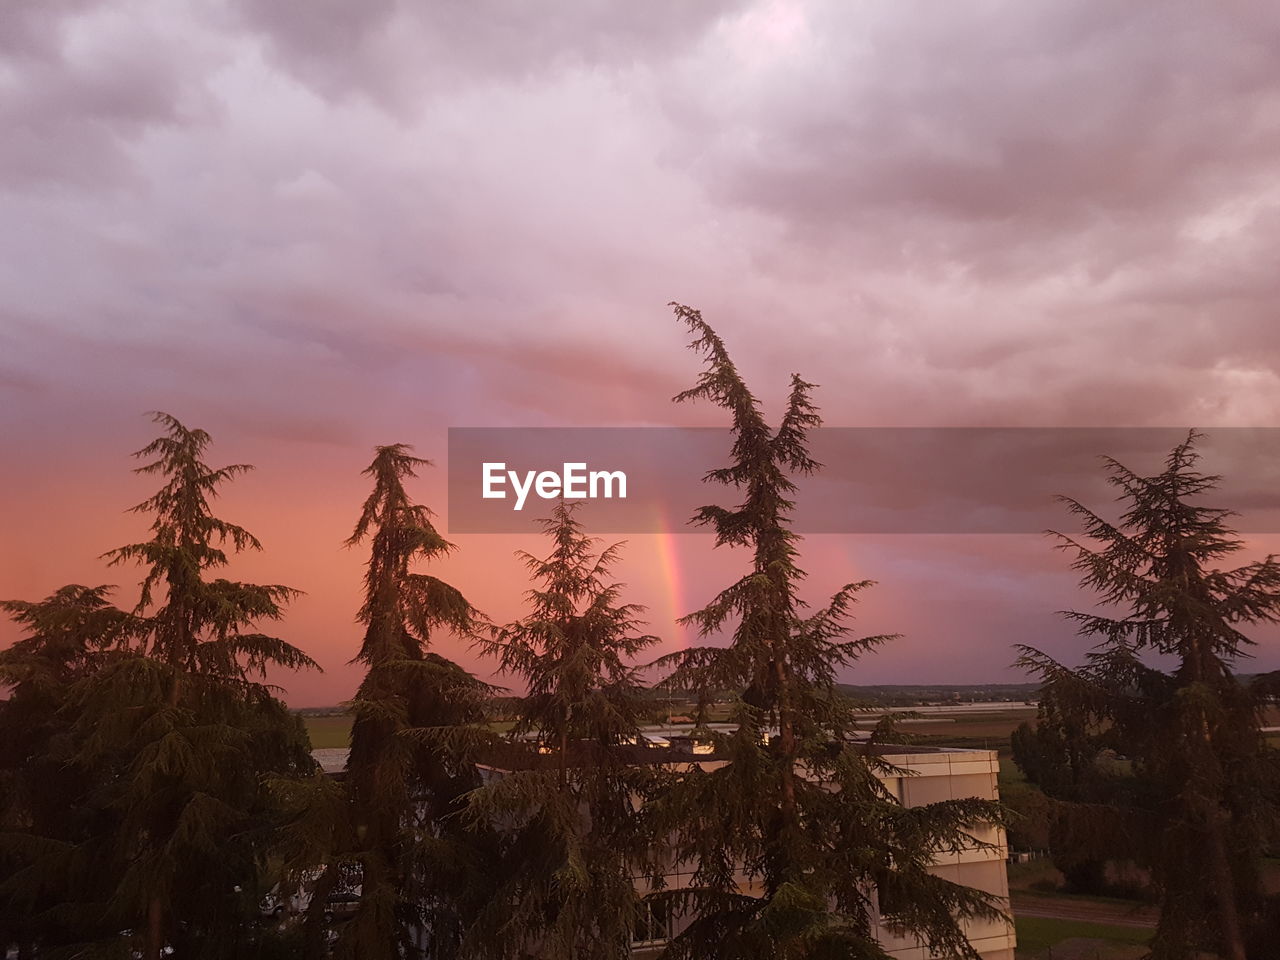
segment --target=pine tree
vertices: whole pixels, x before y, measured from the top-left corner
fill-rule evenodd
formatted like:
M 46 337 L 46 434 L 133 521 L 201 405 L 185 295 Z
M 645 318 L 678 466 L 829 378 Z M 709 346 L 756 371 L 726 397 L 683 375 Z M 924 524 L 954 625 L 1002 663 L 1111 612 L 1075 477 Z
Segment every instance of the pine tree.
M 10 687 L 10 697 L 0 702 L 0 832 L 0 950 L 12 942 L 22 958 L 110 933 L 101 928 L 99 910 L 76 909 L 79 905 L 96 903 L 106 897 L 100 866 L 89 857 L 85 842 L 93 835 L 94 824 L 86 798 L 90 772 L 77 764 L 71 733 L 74 718 L 65 710 L 71 689 L 138 633 L 139 622 L 110 603 L 111 587 L 65 586 L 40 602 L 0 601 L 0 608 L 27 632 L 25 636 L 0 654 L 0 684 Z
M 414 563 L 441 559 L 454 548 L 434 527 L 429 509 L 412 501 L 403 484 L 428 462 L 413 456 L 406 445 L 380 446 L 365 473 L 375 482 L 347 545 L 372 544 L 365 577 L 365 598 L 357 619 L 367 628 L 356 660 L 368 668 L 353 704 L 354 722 L 345 782 L 349 800 L 349 830 L 336 851 L 359 865 L 362 887 L 359 908 L 339 942 L 339 951 L 368 960 L 423 956 L 448 957 L 457 949 L 484 865 L 480 839 L 461 824 L 462 796 L 479 784 L 471 753 L 484 734 L 479 727 L 491 689 L 453 662 L 428 649 L 433 634 L 441 629 L 472 638 L 483 618 L 456 588 L 429 574 L 413 572 Z M 316 904 L 336 878 L 332 868 L 317 890 Z
M 248 530 L 214 516 L 209 505 L 223 484 L 252 468 L 242 463 L 213 469 L 202 460 L 210 440 L 205 430 L 189 429 L 164 412 L 153 416 L 166 432 L 134 455 L 153 459 L 135 472 L 163 477 L 163 487 L 132 510 L 152 517 L 152 539 L 115 549 L 106 555 L 112 563 L 138 562 L 146 569 L 136 614 L 148 620 L 143 650 L 93 675 L 71 702 L 82 712 L 83 757 L 118 770 L 104 797 L 121 818 L 113 844 L 125 863 L 112 904 L 125 917 L 144 912 L 143 957 L 158 960 L 166 943 L 175 943 L 191 955 L 215 954 L 229 946 L 212 935 L 243 922 L 247 910 L 236 893 L 255 873 L 261 848 L 228 842 L 229 835 L 244 831 L 250 837 L 267 802 L 260 780 L 265 774 L 302 774 L 312 767 L 299 724 L 261 681 L 267 669 L 316 667 L 298 648 L 253 629 L 260 620 L 278 620 L 296 591 L 280 585 L 259 585 L 206 576 L 229 563 L 228 550 L 262 549 Z
M 536 585 L 525 594 L 531 611 L 524 618 L 494 630 L 484 646 L 499 657 L 502 670 L 524 681 L 528 693 L 519 699 L 509 747 L 494 762 L 509 768 L 471 797 L 472 816 L 495 825 L 501 835 L 500 855 L 505 880 L 494 893 L 491 909 L 478 918 L 470 940 L 479 956 L 498 958 L 544 957 L 627 958 L 640 899 L 634 878 L 643 871 L 647 851 L 636 803 L 653 789 L 653 767 L 644 763 L 645 749 L 641 729 L 649 707 L 632 659 L 658 638 L 640 632 L 640 606 L 619 602 L 622 586 L 608 576 L 623 544 L 614 544 L 597 552 L 598 539 L 584 535 L 573 505 L 560 501 L 542 525 L 554 545 L 546 558 L 520 553 Z
M 1280 620 L 1280 564 L 1272 557 L 1228 570 L 1216 565 L 1244 546 L 1228 522 L 1232 512 L 1202 505 L 1199 498 L 1215 489 L 1221 478 L 1199 472 L 1195 432 L 1171 451 L 1158 475 L 1143 476 L 1108 457 L 1108 478 L 1124 508 L 1115 523 L 1069 497 L 1062 500 L 1083 523 L 1084 537 L 1054 534 L 1102 606 L 1117 608 L 1115 617 L 1093 612 L 1069 612 L 1081 635 L 1098 641 L 1082 668 L 1070 670 L 1033 648 L 1023 647 L 1020 664 L 1041 676 L 1046 695 L 1070 725 L 1072 753 L 1084 768 L 1080 775 L 1104 784 L 1083 800 L 1070 798 L 1059 804 L 1073 827 L 1073 842 L 1091 849 L 1095 858 L 1128 858 L 1148 869 L 1160 899 L 1161 915 L 1151 947 L 1155 960 L 1186 960 L 1211 949 L 1232 960 L 1272 956 L 1278 930 L 1267 925 L 1259 868 L 1262 849 L 1276 841 L 1280 814 L 1280 762 L 1261 734 L 1262 706 L 1278 687 L 1275 673 L 1244 683 L 1234 671 L 1252 643 L 1243 628 Z M 1130 759 L 1130 769 L 1095 770 L 1108 747 Z
M 683 618 L 705 637 L 733 631 L 728 647 L 695 647 L 666 659 L 675 668 L 667 684 L 707 695 L 721 688 L 742 691 L 732 708 L 736 732 L 717 738 L 717 769 L 692 768 L 653 809 L 657 833 L 672 836 L 674 857 L 694 869 L 692 887 L 669 892 L 670 900 L 690 923 L 668 950 L 669 957 L 885 958 L 871 927 L 878 908 L 900 926 L 943 955 L 975 957 L 957 918 L 998 916 L 990 896 L 935 876 L 929 869 L 938 853 L 976 845 L 969 825 L 999 820 L 998 806 L 975 798 L 904 809 L 880 779 L 899 774 L 873 748 L 852 745 L 853 705 L 835 690 L 838 671 L 890 637 L 849 638 L 848 619 L 857 594 L 871 582 L 848 583 L 818 610 L 808 611 L 799 593 L 805 574 L 798 565 L 798 537 L 788 526 L 796 475 L 812 474 L 819 466 L 808 453 L 807 433 L 821 422 L 810 395 L 814 386 L 795 375 L 779 427 L 771 428 L 717 335 L 696 310 L 673 303 L 676 315 L 695 335 L 691 347 L 707 359 L 697 385 L 677 395 L 675 401 L 707 400 L 730 412 L 734 439 L 730 465 L 710 472 L 707 479 L 738 491 L 744 499 L 736 507 L 704 506 L 693 519 L 716 532 L 716 545 L 746 548 L 752 555 L 750 570 L 703 608 Z
M 68 587 L 41 605 L 8 605 L 34 629 L 30 642 L 47 647 L 56 635 L 75 672 L 54 714 L 65 727 L 66 763 L 81 774 L 74 821 L 87 824 L 82 834 L 61 845 L 48 845 L 36 867 L 61 870 L 72 881 L 63 891 L 82 902 L 64 904 L 69 937 L 91 942 L 104 931 L 124 931 L 100 939 L 135 942 L 145 960 L 158 960 L 167 945 L 190 957 L 233 956 L 257 902 L 249 894 L 270 848 L 275 819 L 263 778 L 300 776 L 313 768 L 302 727 L 262 681 L 266 669 L 315 666 L 299 649 L 255 630 L 258 620 L 278 620 L 294 591 L 279 585 L 259 585 L 206 576 L 230 562 L 226 550 L 261 549 L 245 529 L 213 516 L 209 503 L 224 483 L 250 468 L 243 464 L 214 470 L 202 460 L 210 437 L 162 413 L 153 416 L 166 432 L 134 456 L 153 459 L 135 472 L 164 477 L 162 489 L 132 510 L 152 516 L 151 539 L 108 552 L 111 563 L 138 562 L 145 567 L 140 601 L 131 616 L 109 608 L 103 592 Z M 68 600 L 75 629 L 58 635 L 55 620 L 66 617 Z

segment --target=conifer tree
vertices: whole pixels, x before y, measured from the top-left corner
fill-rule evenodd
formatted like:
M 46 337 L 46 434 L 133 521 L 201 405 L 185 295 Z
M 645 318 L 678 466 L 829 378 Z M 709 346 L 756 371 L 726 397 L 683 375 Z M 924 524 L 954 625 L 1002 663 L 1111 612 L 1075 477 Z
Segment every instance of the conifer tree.
M 301 725 L 261 680 L 267 668 L 315 666 L 298 648 L 256 631 L 258 621 L 279 619 L 293 590 L 279 585 L 260 585 L 207 576 L 230 561 L 226 550 L 261 549 L 256 539 L 243 528 L 214 517 L 209 504 L 224 483 L 249 469 L 245 464 L 213 469 L 202 460 L 210 437 L 161 412 L 153 416 L 166 432 L 134 455 L 153 459 L 135 472 L 163 477 L 162 488 L 132 511 L 152 516 L 151 539 L 108 552 L 111 563 L 138 562 L 145 567 L 140 600 L 132 616 L 110 609 L 103 593 L 68 587 L 40 606 L 8 606 L 35 629 L 30 642 L 47 645 L 62 601 L 78 602 L 84 630 L 61 636 L 68 653 L 85 666 L 65 690 L 55 716 L 67 720 L 68 765 L 82 775 L 77 818 L 88 825 L 83 835 L 39 858 L 36 866 L 47 870 L 62 863 L 93 866 L 99 886 L 86 894 L 91 901 L 66 905 L 79 935 L 87 941 L 103 930 L 124 931 L 103 939 L 132 942 L 144 960 L 158 960 L 169 945 L 186 957 L 234 956 L 246 921 L 257 912 L 250 893 L 270 847 L 274 820 L 263 778 L 297 776 L 313 768 Z
M 353 704 L 354 722 L 346 778 L 349 806 L 349 830 L 337 853 L 359 864 L 362 885 L 359 909 L 339 941 L 339 952 L 366 960 L 427 956 L 448 957 L 456 951 L 483 865 L 476 837 L 461 824 L 462 795 L 479 784 L 470 754 L 483 732 L 478 728 L 491 689 L 453 662 L 428 649 L 434 632 L 442 629 L 470 638 L 483 620 L 459 590 L 433 575 L 413 571 L 414 564 L 443 558 L 454 548 L 434 527 L 429 509 L 412 501 L 403 483 L 430 462 L 413 456 L 405 444 L 379 446 L 372 464 L 363 472 L 375 482 L 347 545 L 371 542 L 363 604 L 357 616 L 366 629 L 356 660 L 368 668 Z M 317 890 L 316 904 L 336 876 L 332 868 Z
M 216 517 L 209 506 L 223 484 L 252 468 L 241 463 L 214 469 L 202 460 L 210 439 L 206 431 L 188 428 L 166 413 L 153 415 L 166 432 L 134 455 L 152 459 L 136 472 L 163 477 L 163 487 L 132 510 L 152 517 L 152 538 L 108 552 L 111 563 L 137 562 L 146 570 L 136 614 L 147 619 L 142 651 L 94 674 L 71 701 L 81 711 L 85 758 L 118 769 L 106 792 L 107 802 L 121 815 L 115 846 L 126 861 L 113 902 L 131 913 L 144 908 L 143 960 L 158 960 L 166 943 L 176 943 L 190 955 L 224 953 L 229 945 L 210 935 L 245 920 L 245 906 L 234 892 L 253 876 L 260 849 L 229 842 L 230 834 L 252 835 L 267 802 L 260 780 L 264 775 L 303 774 L 313 767 L 299 723 L 260 681 L 268 667 L 315 668 L 314 662 L 296 647 L 254 629 L 260 620 L 278 620 L 296 591 L 280 585 L 259 585 L 206 575 L 229 564 L 228 550 L 261 550 L 261 544 L 244 528 Z
M 1019 663 L 1042 677 L 1044 693 L 1061 715 L 1076 773 L 1061 779 L 1092 784 L 1086 796 L 1066 794 L 1059 807 L 1072 826 L 1072 841 L 1099 859 L 1126 858 L 1150 870 L 1162 913 L 1150 949 L 1155 960 L 1187 960 L 1208 949 L 1232 960 L 1272 956 L 1280 929 L 1267 918 L 1259 870 L 1263 848 L 1275 843 L 1280 822 L 1280 761 L 1261 733 L 1263 704 L 1278 690 L 1276 673 L 1243 682 L 1234 672 L 1252 642 L 1244 629 L 1280 619 L 1280 563 L 1271 557 L 1228 570 L 1217 565 L 1244 546 L 1228 522 L 1232 512 L 1203 505 L 1199 498 L 1215 489 L 1220 478 L 1199 472 L 1195 432 L 1172 450 L 1159 473 L 1146 477 L 1109 458 L 1105 465 L 1123 510 L 1115 522 L 1070 498 L 1061 499 L 1083 523 L 1084 537 L 1055 534 L 1101 606 L 1114 608 L 1114 616 L 1094 611 L 1066 613 L 1096 645 L 1080 669 L 1068 669 L 1037 650 L 1024 646 Z M 1130 759 L 1130 766 L 1098 770 L 1108 748 Z
M 13 943 L 21 958 L 106 935 L 96 910 L 78 910 L 76 906 L 103 900 L 108 891 L 101 883 L 101 863 L 94 863 L 86 844 L 94 827 L 86 799 L 89 772 L 77 764 L 71 734 L 73 719 L 65 709 L 71 689 L 139 631 L 139 622 L 110 603 L 111 587 L 65 586 L 40 602 L 0 601 L 0 606 L 27 634 L 0 654 L 0 684 L 10 688 L 9 698 L 0 702 L 0 890 L 0 950 Z
M 808 454 L 807 433 L 821 422 L 811 398 L 812 385 L 794 374 L 785 410 L 776 429 L 770 427 L 719 337 L 695 309 L 673 303 L 675 314 L 695 334 L 691 347 L 707 359 L 697 385 L 677 395 L 675 401 L 705 400 L 727 409 L 733 422 L 731 462 L 706 477 L 742 495 L 736 507 L 704 506 L 693 519 L 716 532 L 716 544 L 750 550 L 750 569 L 703 608 L 683 618 L 705 637 L 732 632 L 727 647 L 695 647 L 666 659 L 675 669 L 666 683 L 703 694 L 722 689 L 742 691 L 733 705 L 734 733 L 716 738 L 718 768 L 691 768 L 652 809 L 657 834 L 672 837 L 674 856 L 694 871 L 692 885 L 668 895 L 689 926 L 671 944 L 667 956 L 677 958 L 885 958 L 872 927 L 878 911 L 941 955 L 975 957 L 958 918 L 999 916 L 991 896 L 933 875 L 929 869 L 938 854 L 980 844 L 970 834 L 971 825 L 999 820 L 997 805 L 976 799 L 947 801 L 914 808 L 903 808 L 880 779 L 899 774 L 873 748 L 850 744 L 854 706 L 836 691 L 837 672 L 889 637 L 849 638 L 848 619 L 857 594 L 871 582 L 848 583 L 818 610 L 807 610 L 799 591 L 805 575 L 798 565 L 798 536 L 788 527 L 796 477 L 820 467 Z
M 640 899 L 634 878 L 644 871 L 647 847 L 641 832 L 636 803 L 653 789 L 652 768 L 645 763 L 641 726 L 649 707 L 632 659 L 658 638 L 640 632 L 640 606 L 620 602 L 622 586 L 609 577 L 623 544 L 614 544 L 597 552 L 598 540 L 583 533 L 575 508 L 561 500 L 542 524 L 553 545 L 546 558 L 520 553 L 536 585 L 525 594 L 531 610 L 524 618 L 493 630 L 484 647 L 498 656 L 503 671 L 523 680 L 528 692 L 519 699 L 510 745 L 497 764 L 511 767 L 471 796 L 472 817 L 499 827 L 503 881 L 494 892 L 491 908 L 477 919 L 470 940 L 478 955 L 495 958 L 627 958 Z

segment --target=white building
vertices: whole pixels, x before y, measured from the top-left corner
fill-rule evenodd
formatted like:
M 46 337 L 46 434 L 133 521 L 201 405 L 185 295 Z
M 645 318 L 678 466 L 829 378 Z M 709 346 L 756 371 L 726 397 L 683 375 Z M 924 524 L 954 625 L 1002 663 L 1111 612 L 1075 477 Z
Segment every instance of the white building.
M 996 751 L 950 748 L 888 747 L 881 757 L 902 775 L 883 779 L 890 792 L 908 808 L 945 800 L 971 798 L 998 800 L 998 761 Z M 1009 900 L 1006 866 L 1008 851 L 1003 829 L 993 825 L 977 825 L 970 832 L 977 842 L 969 849 L 939 857 L 932 872 L 948 880 L 993 894 L 1007 912 Z M 1012 922 L 1006 919 L 996 921 L 968 920 L 963 925 L 968 940 L 985 960 L 1014 960 L 1015 937 Z M 933 955 L 913 936 L 903 936 L 875 916 L 873 928 L 886 951 L 899 960 L 953 960 Z M 651 917 L 638 933 L 633 955 L 639 959 L 657 956 L 669 936 L 676 932 L 665 917 Z M 667 889 L 680 889 L 689 883 L 692 875 L 678 872 L 665 875 Z M 740 890 L 746 894 L 760 894 L 744 876 Z M 724 761 L 698 760 L 699 766 L 711 770 Z
M 891 793 L 905 806 L 914 807 L 944 800 L 971 798 L 998 800 L 998 761 L 996 751 L 953 748 L 890 747 L 881 755 L 888 765 L 902 772 L 884 781 Z M 940 877 L 993 894 L 1007 910 L 1009 902 L 1006 863 L 1008 852 L 1002 827 L 978 824 L 970 831 L 977 841 L 991 845 L 988 849 L 978 845 L 956 853 L 940 855 L 932 871 Z M 1011 920 L 992 921 L 970 920 L 963 923 L 967 938 L 984 960 L 1014 960 L 1015 935 Z M 876 916 L 874 928 L 886 951 L 899 960 L 953 960 L 932 955 L 913 937 L 900 935 Z M 638 930 L 633 954 L 639 960 L 657 955 L 673 931 L 668 919 L 654 916 Z M 346 750 L 331 750 L 318 757 L 329 772 L 337 772 L 345 764 Z M 677 872 L 665 876 L 668 889 L 679 889 L 689 883 L 691 875 Z M 650 740 L 658 750 L 685 731 L 667 727 L 663 737 Z M 688 760 L 710 770 L 725 761 L 689 755 Z M 489 775 L 501 775 L 501 770 L 485 765 Z M 743 892 L 752 893 L 750 883 L 744 877 Z

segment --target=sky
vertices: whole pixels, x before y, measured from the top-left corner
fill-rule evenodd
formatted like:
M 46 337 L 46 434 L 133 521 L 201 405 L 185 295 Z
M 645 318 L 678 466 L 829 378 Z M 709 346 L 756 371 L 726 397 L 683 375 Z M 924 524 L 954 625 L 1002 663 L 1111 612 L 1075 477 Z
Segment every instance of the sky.
M 361 474 L 375 444 L 405 442 L 436 463 L 413 487 L 447 527 L 443 455 L 449 426 L 724 425 L 719 410 L 669 402 L 700 370 L 666 303 L 694 304 L 724 337 L 745 378 L 775 414 L 792 370 L 815 382 L 826 423 L 841 426 L 1273 426 L 1280 404 L 1277 248 L 1280 244 L 1280 8 L 1264 3 L 728 2 L 574 3 L 204 0 L 178 6 L 160 0 L 0 2 L 0 596 L 36 599 L 68 582 L 120 584 L 119 602 L 133 602 L 139 571 L 102 565 L 101 552 L 145 536 L 145 521 L 123 511 L 151 492 L 128 456 L 156 433 L 143 412 L 160 408 L 213 434 L 212 461 L 255 463 L 219 500 L 220 513 L 257 533 L 265 552 L 237 559 L 230 574 L 305 590 L 275 631 L 313 655 L 325 672 L 272 676 L 295 706 L 335 703 L 353 694 L 362 552 L 342 548 L 367 489 Z M 1062 555 L 1040 536 L 819 536 L 804 543 L 811 600 L 853 578 L 879 581 L 859 608 L 859 630 L 904 634 L 848 674 L 864 683 L 1016 681 L 1012 644 L 1029 642 L 1076 663 L 1087 647 L 1054 613 L 1085 602 Z M 619 571 L 668 650 L 692 642 L 673 622 L 735 576 L 743 559 L 683 534 L 632 536 Z M 468 534 L 438 570 L 498 622 L 520 615 L 523 573 L 513 548 L 538 548 L 537 538 Z M 487 677 L 490 665 L 445 635 L 436 646 Z M 1275 636 L 1263 632 L 1252 669 L 1280 667 Z M 1255 537 L 1249 554 L 1277 546 Z

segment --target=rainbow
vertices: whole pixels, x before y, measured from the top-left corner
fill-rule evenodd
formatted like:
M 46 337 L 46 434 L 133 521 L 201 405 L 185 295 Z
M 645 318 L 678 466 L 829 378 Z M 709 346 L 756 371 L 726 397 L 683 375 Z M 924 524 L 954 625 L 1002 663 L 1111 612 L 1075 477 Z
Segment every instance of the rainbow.
M 680 535 L 671 521 L 666 506 L 659 504 L 655 507 L 656 515 L 656 532 L 653 539 L 656 552 L 656 566 L 666 602 L 665 621 L 673 624 L 673 639 L 680 638 L 679 646 L 688 646 L 687 631 L 674 626 L 674 621 L 690 612 L 685 594 L 678 543 Z

